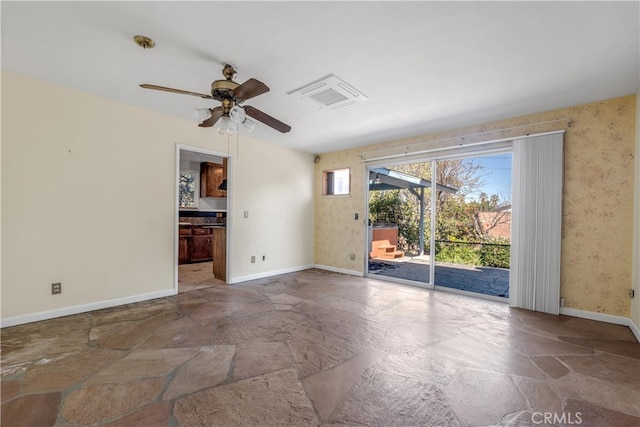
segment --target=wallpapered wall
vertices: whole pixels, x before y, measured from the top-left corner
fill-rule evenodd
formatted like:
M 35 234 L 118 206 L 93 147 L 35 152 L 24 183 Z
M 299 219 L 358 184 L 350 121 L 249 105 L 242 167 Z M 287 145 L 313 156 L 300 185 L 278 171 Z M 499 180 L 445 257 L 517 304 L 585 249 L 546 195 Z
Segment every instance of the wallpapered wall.
M 474 126 L 321 155 L 315 171 L 315 264 L 360 273 L 364 272 L 367 216 L 365 195 L 366 175 L 362 155 L 370 159 L 376 151 L 385 155 L 404 151 L 406 147 L 425 149 L 459 144 L 462 140 L 450 138 L 466 135 L 464 143 L 498 139 L 562 129 L 566 129 L 561 276 L 561 294 L 565 299 L 565 307 L 626 317 L 630 315 L 629 290 L 631 286 L 631 275 L 636 95 L 613 99 Z M 322 197 L 322 170 L 347 167 L 351 169 L 351 194 L 347 197 Z M 354 220 L 354 213 L 359 213 L 359 220 Z

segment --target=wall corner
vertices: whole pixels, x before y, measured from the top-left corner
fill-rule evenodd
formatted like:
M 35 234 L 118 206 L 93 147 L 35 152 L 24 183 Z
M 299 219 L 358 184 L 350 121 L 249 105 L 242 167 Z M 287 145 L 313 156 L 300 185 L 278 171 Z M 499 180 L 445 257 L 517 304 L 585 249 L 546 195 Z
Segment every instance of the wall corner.
M 633 224 L 632 275 L 632 288 L 635 293 L 635 297 L 631 301 L 631 319 L 633 324 L 640 325 L 640 86 L 636 94 L 636 118 L 635 123 L 636 129 L 634 180 L 634 201 Z M 636 336 L 640 342 L 640 337 Z

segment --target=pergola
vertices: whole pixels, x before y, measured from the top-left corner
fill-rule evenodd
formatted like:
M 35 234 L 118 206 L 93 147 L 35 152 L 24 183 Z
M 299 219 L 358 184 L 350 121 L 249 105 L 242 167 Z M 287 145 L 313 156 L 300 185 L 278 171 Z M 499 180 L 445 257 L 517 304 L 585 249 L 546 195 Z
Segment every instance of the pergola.
M 424 255 L 424 215 L 425 211 L 424 200 L 424 189 L 432 187 L 432 182 L 415 176 L 385 168 L 371 168 L 369 171 L 369 191 L 381 191 L 388 190 L 407 189 L 419 199 L 420 207 L 420 221 L 419 225 L 420 247 L 420 255 Z M 451 187 L 436 183 L 436 189 L 447 193 L 454 194 L 458 192 L 457 188 Z

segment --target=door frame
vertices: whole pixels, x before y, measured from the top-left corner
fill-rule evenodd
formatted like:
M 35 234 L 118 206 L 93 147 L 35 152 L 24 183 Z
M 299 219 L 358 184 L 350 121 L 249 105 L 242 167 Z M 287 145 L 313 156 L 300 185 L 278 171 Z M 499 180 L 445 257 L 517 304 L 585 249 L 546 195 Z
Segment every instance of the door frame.
M 365 257 L 364 276 L 376 278 L 383 280 L 401 284 L 433 290 L 435 287 L 434 281 L 435 273 L 435 267 L 434 262 L 435 258 L 434 235 L 433 230 L 435 226 L 431 227 L 430 238 L 430 254 L 429 277 L 428 282 L 421 282 L 369 273 L 369 255 L 372 243 L 372 228 L 369 224 L 369 207 L 370 193 L 369 189 L 370 171 L 372 168 L 376 168 L 394 166 L 405 164 L 424 163 L 431 162 L 433 173 L 435 173 L 435 165 L 437 161 L 435 158 L 430 158 L 423 161 L 408 161 L 380 162 L 372 163 L 365 166 L 365 208 L 364 210 L 367 214 L 367 220 L 365 223 L 367 230 L 365 234 Z M 431 206 L 435 206 L 436 191 L 431 191 L 430 200 L 431 198 Z M 435 211 L 431 208 L 429 214 L 431 218 L 430 224 L 435 224 Z
M 386 167 L 418 163 L 432 163 L 432 174 L 437 174 L 437 161 L 487 156 L 503 153 L 513 153 L 512 141 L 517 138 L 509 138 L 504 140 L 490 141 L 478 145 L 478 149 L 463 153 L 457 152 L 454 148 L 438 155 L 437 150 L 430 155 L 425 152 L 423 156 L 413 157 L 409 159 L 390 158 L 385 161 L 381 159 L 371 162 L 367 162 L 365 169 L 365 211 L 367 215 L 365 239 L 365 257 L 364 276 L 411 286 L 460 294 L 477 298 L 505 303 L 509 303 L 509 298 L 497 297 L 468 291 L 458 290 L 435 285 L 435 231 L 436 217 L 438 213 L 435 209 L 431 209 L 430 252 L 430 263 L 429 283 L 419 282 L 369 273 L 368 266 L 369 245 L 371 241 L 368 224 L 369 202 L 369 174 L 371 168 Z M 509 141 L 507 145 L 496 148 L 488 147 L 483 148 L 482 145 L 499 141 Z M 435 207 L 436 191 L 431 191 L 431 206 Z M 511 294 L 511 280 L 509 285 Z
M 229 237 L 232 233 L 233 224 L 231 219 L 232 215 L 233 180 L 231 178 L 233 175 L 233 162 L 232 157 L 229 153 L 210 150 L 199 147 L 176 143 L 174 179 L 174 196 L 173 200 L 174 210 L 174 224 L 173 228 L 174 238 L 174 292 L 178 295 L 178 275 L 179 271 L 178 267 L 179 247 L 179 224 L 178 226 L 180 212 L 179 205 L 179 190 L 181 150 L 201 154 L 219 157 L 227 159 L 227 194 L 226 223 L 226 268 L 227 276 L 225 281 L 227 284 L 231 283 L 230 271 L 231 261 L 231 240 Z

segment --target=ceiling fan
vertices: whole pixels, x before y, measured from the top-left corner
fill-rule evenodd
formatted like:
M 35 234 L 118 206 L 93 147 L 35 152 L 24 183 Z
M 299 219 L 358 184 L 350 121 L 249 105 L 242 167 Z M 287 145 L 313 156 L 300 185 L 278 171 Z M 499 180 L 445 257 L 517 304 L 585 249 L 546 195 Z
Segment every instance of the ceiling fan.
M 217 80 L 211 83 L 211 95 L 148 84 L 141 84 L 140 87 L 147 89 L 152 89 L 200 97 L 207 99 L 213 99 L 221 102 L 221 106 L 207 110 L 210 115 L 199 124 L 200 127 L 211 127 L 215 125 L 219 129 L 227 130 L 232 122 L 237 124 L 244 123 L 248 116 L 282 133 L 290 132 L 291 127 L 256 108 L 244 104 L 244 101 L 270 91 L 264 83 L 252 78 L 241 84 L 236 83 L 233 79 L 237 73 L 234 67 L 229 64 L 225 64 L 222 73 L 226 80 Z

